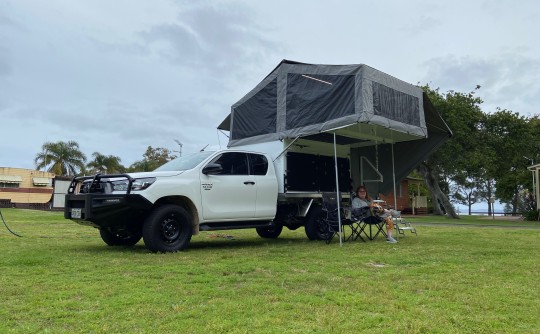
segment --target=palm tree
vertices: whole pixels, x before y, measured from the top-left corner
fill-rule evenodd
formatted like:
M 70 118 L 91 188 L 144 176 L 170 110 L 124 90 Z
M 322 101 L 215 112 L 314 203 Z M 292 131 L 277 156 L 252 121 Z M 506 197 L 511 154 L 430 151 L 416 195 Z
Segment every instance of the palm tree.
M 86 165 L 92 170 L 92 173 L 120 173 L 124 172 L 125 168 L 120 163 L 121 159 L 119 157 L 111 155 L 106 156 L 98 152 L 94 152 L 92 155 L 94 159 Z
M 44 168 L 50 172 L 54 173 L 56 175 L 68 176 L 75 175 L 85 167 L 86 156 L 80 151 L 78 142 L 72 141 L 65 142 L 60 141 L 55 143 L 51 142 L 47 142 L 43 144 L 41 152 L 37 154 L 35 160 L 36 168 L 40 169 Z

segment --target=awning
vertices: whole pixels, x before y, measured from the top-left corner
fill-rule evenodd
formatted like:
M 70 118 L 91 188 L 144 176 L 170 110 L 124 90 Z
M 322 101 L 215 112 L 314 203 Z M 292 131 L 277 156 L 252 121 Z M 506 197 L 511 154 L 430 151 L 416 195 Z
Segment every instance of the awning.
M 22 178 L 21 176 L 17 176 L 11 175 L 0 174 L 0 182 L 5 183 L 20 183 L 22 182 Z
M 51 183 L 50 180 L 51 180 L 50 178 L 38 177 L 33 177 L 33 184 L 37 186 L 46 186 L 50 184 Z

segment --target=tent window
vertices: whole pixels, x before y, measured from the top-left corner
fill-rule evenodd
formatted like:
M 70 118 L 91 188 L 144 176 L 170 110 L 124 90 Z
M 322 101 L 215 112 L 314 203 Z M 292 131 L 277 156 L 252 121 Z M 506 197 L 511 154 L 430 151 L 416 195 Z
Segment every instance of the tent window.
M 373 91 L 373 106 L 375 114 L 396 121 L 412 125 L 420 126 L 420 116 L 419 101 L 417 97 L 404 93 L 375 82 L 372 83 Z
M 314 124 L 321 123 L 355 113 L 354 104 L 355 94 L 354 90 L 355 86 L 355 79 L 354 75 L 326 75 L 304 74 L 293 74 L 289 73 L 287 77 L 287 87 L 286 106 L 287 110 L 286 119 L 286 129 L 292 129 Z
M 234 109 L 233 114 L 231 134 L 231 139 L 240 139 L 264 134 L 276 132 L 277 102 L 277 79 L 275 79 L 252 97 Z

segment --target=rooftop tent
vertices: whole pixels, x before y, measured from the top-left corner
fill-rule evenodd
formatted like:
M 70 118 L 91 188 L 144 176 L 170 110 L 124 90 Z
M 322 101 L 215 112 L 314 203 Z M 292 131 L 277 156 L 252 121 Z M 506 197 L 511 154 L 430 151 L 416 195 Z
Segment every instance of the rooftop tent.
M 384 175 L 388 160 L 394 161 L 396 168 L 396 176 L 404 176 L 447 138 L 451 135 L 451 131 L 436 112 L 427 97 L 419 87 L 412 85 L 365 65 L 315 65 L 283 60 L 262 82 L 232 106 L 230 115 L 219 125 L 218 129 L 230 131 L 229 147 L 300 137 L 309 140 L 333 142 L 335 137 L 337 145 L 348 145 L 351 149 L 351 166 L 354 171 L 354 161 L 359 155 L 368 156 L 376 151 Z M 379 191 L 390 190 L 392 179 L 391 174 L 383 178 Z
M 283 60 L 270 74 L 249 93 L 232 106 L 230 116 L 218 128 L 230 131 L 229 146 L 234 146 L 287 138 L 302 137 L 319 134 L 332 129 L 341 128 L 336 135 L 356 139 L 374 137 L 391 141 L 404 141 L 427 137 L 423 108 L 422 89 L 404 82 L 365 65 L 315 65 Z

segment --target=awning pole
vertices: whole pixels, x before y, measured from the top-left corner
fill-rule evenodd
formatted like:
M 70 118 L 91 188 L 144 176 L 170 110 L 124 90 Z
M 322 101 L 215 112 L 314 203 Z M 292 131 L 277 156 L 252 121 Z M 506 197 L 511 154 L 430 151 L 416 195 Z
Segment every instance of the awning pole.
M 285 153 L 289 148 L 289 147 L 293 145 L 300 137 L 301 136 L 298 136 L 294 138 L 291 143 L 286 146 L 273 160 L 274 163 L 283 153 Z
M 338 168 L 337 159 L 336 138 L 336 134 L 334 131 L 334 154 L 335 166 L 336 188 L 337 207 L 338 211 L 338 221 L 340 240 L 340 246 L 342 246 L 342 235 L 341 212 L 341 206 L 339 185 Z
M 394 210 L 397 210 L 397 203 L 396 184 L 395 170 L 394 151 L 394 144 L 392 141 L 391 145 L 392 161 L 393 185 L 394 201 Z M 399 232 L 395 234 L 395 238 L 399 239 Z M 393 219 L 392 214 L 390 219 Z
M 396 185 L 396 180 L 395 171 L 394 152 L 394 143 L 391 144 L 392 156 L 392 170 L 393 174 L 394 198 L 394 210 L 397 210 L 397 204 Z

